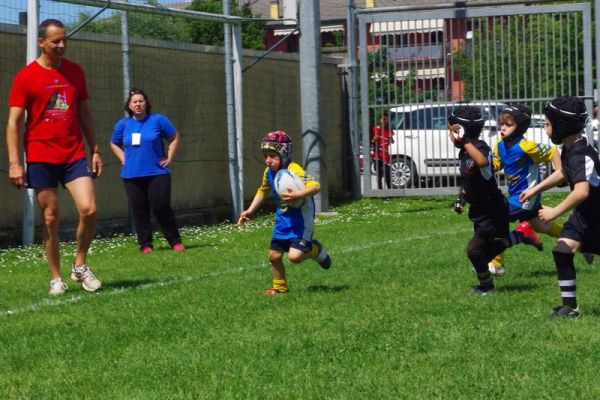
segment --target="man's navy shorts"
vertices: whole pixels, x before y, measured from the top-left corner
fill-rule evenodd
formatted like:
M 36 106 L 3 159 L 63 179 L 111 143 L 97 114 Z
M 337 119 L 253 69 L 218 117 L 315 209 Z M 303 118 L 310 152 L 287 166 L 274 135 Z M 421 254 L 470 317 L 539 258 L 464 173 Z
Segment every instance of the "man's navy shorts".
M 68 183 L 81 177 L 91 177 L 92 174 L 88 166 L 85 158 L 70 163 L 62 164 L 54 164 L 38 162 L 28 163 L 26 173 L 27 187 L 34 189 L 57 188 L 59 182 L 63 187 Z

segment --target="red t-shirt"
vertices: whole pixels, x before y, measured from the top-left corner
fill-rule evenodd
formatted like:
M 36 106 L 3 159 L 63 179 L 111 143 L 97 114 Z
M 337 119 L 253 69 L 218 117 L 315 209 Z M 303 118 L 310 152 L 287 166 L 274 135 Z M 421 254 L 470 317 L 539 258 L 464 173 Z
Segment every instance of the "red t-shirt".
M 387 164 L 391 164 L 390 154 L 389 149 L 391 140 L 393 136 L 393 131 L 384 129 L 379 126 L 371 128 L 370 136 L 370 140 L 372 144 L 372 158 L 375 160 L 383 160 Z
M 78 65 L 63 58 L 62 66 L 57 70 L 44 68 L 36 61 L 32 62 L 17 73 L 10 91 L 9 100 L 9 107 L 18 107 L 27 110 L 27 117 L 24 141 L 27 162 L 41 162 L 57 164 L 69 163 L 86 157 L 78 113 L 78 106 L 80 101 L 87 100 L 88 94 L 84 70 Z

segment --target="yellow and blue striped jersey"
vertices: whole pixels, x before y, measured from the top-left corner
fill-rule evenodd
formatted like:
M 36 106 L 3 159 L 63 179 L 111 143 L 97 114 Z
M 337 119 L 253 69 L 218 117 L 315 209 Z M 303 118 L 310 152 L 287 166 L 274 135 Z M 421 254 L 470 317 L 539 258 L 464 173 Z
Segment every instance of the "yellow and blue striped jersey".
M 528 210 L 532 210 L 538 208 L 541 202 L 541 195 L 536 196 L 523 203 L 519 202 L 519 195 L 526 189 L 534 186 L 541 181 L 539 170 L 539 164 L 550 162 L 557 150 L 555 146 L 533 142 L 522 137 L 509 146 L 506 141 L 500 140 L 494 148 L 494 154 L 493 163 L 496 170 L 504 169 L 505 176 L 508 184 L 509 198 L 509 203 L 516 207 Z
M 295 208 L 289 207 L 282 203 L 280 197 L 277 192 L 273 190 L 276 173 L 272 171 L 267 166 L 264 171 L 261 185 L 258 189 L 256 194 L 265 197 L 271 194 L 277 203 L 276 218 L 273 233 L 273 239 L 288 239 L 297 238 L 304 239 L 308 241 L 312 239 L 314 228 L 315 206 L 313 197 L 306 198 L 303 206 L 299 208 Z M 287 168 L 303 180 L 305 186 L 320 186 L 319 182 L 309 175 L 306 172 L 300 165 L 292 161 Z

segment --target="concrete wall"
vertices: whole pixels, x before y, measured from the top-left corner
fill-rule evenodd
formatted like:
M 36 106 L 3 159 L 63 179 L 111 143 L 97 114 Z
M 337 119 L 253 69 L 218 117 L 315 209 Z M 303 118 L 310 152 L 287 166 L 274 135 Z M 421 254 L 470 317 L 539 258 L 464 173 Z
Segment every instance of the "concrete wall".
M 153 111 L 168 115 L 183 138 L 172 169 L 173 184 L 172 203 L 182 223 L 192 222 L 192 216 L 202 213 L 207 222 L 229 217 L 231 200 L 228 175 L 227 128 L 225 95 L 224 56 L 221 48 L 147 40 L 133 40 L 131 50 L 132 86 L 144 89 L 151 99 Z M 128 217 L 126 198 L 120 177 L 120 166 L 110 150 L 109 143 L 113 126 L 123 115 L 123 96 L 121 46 L 117 38 L 105 35 L 78 33 L 69 42 L 67 57 L 83 65 L 86 70 L 98 140 L 105 164 L 105 174 L 96 181 L 100 222 L 122 221 Z M 245 199 L 250 200 L 258 186 L 264 163 L 258 146 L 262 136 L 271 130 L 283 129 L 294 139 L 296 160 L 301 162 L 301 124 L 298 57 L 291 55 L 271 55 L 244 73 L 244 137 Z M 323 130 L 325 134 L 328 184 L 331 195 L 342 192 L 342 103 L 337 63 L 333 60 L 325 60 L 322 67 L 322 82 Z M 14 75 L 25 63 L 25 37 L 23 27 L 0 25 L 0 110 L 0 127 L 6 126 L 8 92 Z M 4 233 L 18 231 L 20 235 L 24 191 L 14 190 L 7 178 L 7 157 L 4 139 L 0 143 L 0 172 L 6 177 L 0 180 L 0 231 Z M 68 193 L 61 189 L 62 222 L 66 226 L 76 223 L 76 214 Z M 261 53 L 249 52 L 245 54 L 244 65 L 248 65 Z M 39 213 L 35 219 L 39 225 Z

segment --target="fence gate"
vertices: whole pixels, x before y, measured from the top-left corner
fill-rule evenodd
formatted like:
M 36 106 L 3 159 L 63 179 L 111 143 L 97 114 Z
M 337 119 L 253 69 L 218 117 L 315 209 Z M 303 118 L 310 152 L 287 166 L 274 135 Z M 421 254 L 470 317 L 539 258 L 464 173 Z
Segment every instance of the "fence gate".
M 523 103 L 533 110 L 532 126 L 527 133 L 528 139 L 548 143 L 544 128 L 543 108 L 547 101 L 558 95 L 575 95 L 585 98 L 588 111 L 593 109 L 591 6 L 588 2 L 566 5 L 499 6 L 495 7 L 418 9 L 362 9 L 355 12 L 358 29 L 359 55 L 358 63 L 360 72 L 360 122 L 361 156 L 363 195 L 370 196 L 455 193 L 459 184 L 458 152 L 448 138 L 446 116 L 455 104 L 466 102 L 481 107 L 485 120 L 482 138 L 493 147 L 499 136 L 498 115 L 508 103 Z M 375 128 L 386 121 L 394 135 L 388 139 Z M 380 138 L 371 143 L 372 134 Z

